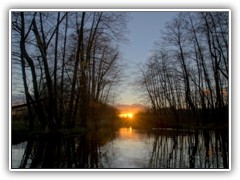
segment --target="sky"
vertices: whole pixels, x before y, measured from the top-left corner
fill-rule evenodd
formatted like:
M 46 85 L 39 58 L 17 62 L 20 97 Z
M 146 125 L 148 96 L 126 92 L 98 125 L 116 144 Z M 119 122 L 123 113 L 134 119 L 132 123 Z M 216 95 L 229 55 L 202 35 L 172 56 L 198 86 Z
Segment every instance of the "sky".
M 177 15 L 177 12 L 160 12 L 162 11 L 155 12 L 151 12 L 146 11 L 146 12 L 129 12 L 130 20 L 128 26 L 129 33 L 127 34 L 128 42 L 121 47 L 122 56 L 124 64 L 123 77 L 122 82 L 119 88 L 119 95 L 117 98 L 117 103 L 124 104 L 135 104 L 142 103 L 141 95 L 138 91 L 136 86 L 134 86 L 138 75 L 138 71 L 137 67 L 141 64 L 147 61 L 149 55 L 150 55 L 155 41 L 156 41 L 161 37 L 160 31 L 164 29 L 164 24 L 172 18 Z

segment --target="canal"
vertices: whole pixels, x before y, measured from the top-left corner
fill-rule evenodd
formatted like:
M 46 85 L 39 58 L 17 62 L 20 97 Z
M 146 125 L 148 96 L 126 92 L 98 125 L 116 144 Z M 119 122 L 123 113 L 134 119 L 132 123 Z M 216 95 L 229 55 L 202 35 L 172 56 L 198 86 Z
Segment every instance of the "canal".
M 64 137 L 54 136 L 35 139 L 22 142 L 18 144 L 12 145 L 12 168 L 62 168 L 66 169 L 71 168 L 132 168 L 148 168 L 171 169 L 179 168 L 183 169 L 188 168 L 229 168 L 229 162 L 228 132 L 224 131 L 190 130 L 165 129 L 157 128 L 150 131 L 141 130 L 130 127 L 122 127 L 115 131 L 111 130 L 101 129 L 97 131 L 93 131 L 80 136 L 72 136 Z

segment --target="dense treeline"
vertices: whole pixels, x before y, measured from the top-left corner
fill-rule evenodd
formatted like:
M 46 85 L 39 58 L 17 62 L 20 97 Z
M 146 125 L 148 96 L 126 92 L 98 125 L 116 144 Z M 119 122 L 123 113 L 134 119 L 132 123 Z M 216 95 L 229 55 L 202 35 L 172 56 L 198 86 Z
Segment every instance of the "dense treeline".
M 146 64 L 141 69 L 141 84 L 147 94 L 148 100 L 151 103 L 153 111 L 158 115 L 158 124 L 165 124 L 171 121 L 178 125 L 184 122 L 199 125 L 206 123 L 226 123 L 228 119 L 228 82 L 229 42 L 229 17 L 228 12 L 183 12 L 166 23 L 164 30 L 161 33 L 161 39 L 155 43 L 154 49 Z
M 126 29 L 127 17 L 126 13 L 118 12 L 12 12 L 12 70 L 16 75 L 17 67 L 21 67 L 21 77 L 15 77 L 18 83 L 24 82 L 22 88 L 17 89 L 18 93 L 23 91 L 26 98 L 29 126 L 30 130 L 39 125 L 42 128 L 59 128 L 63 127 L 70 128 L 74 128 L 76 124 L 85 127 L 90 123 L 97 124 L 98 120 L 91 115 L 102 111 L 101 108 L 108 108 L 112 113 L 115 109 L 105 104 L 112 100 L 114 87 L 119 80 L 120 70 L 121 67 L 119 61 L 120 57 L 118 45 L 125 40 L 124 34 Z

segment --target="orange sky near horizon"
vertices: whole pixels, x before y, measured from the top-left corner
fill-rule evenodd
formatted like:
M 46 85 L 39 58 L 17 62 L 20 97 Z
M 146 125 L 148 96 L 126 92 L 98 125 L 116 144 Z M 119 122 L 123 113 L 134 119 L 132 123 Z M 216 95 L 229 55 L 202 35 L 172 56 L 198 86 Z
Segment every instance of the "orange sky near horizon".
M 145 111 L 146 109 L 146 107 L 140 104 L 136 104 L 132 105 L 118 105 L 116 108 L 118 109 L 120 114 L 122 114 L 122 116 L 127 115 L 133 116 L 135 114 L 136 114 L 141 111 Z M 130 115 L 131 113 L 132 115 Z

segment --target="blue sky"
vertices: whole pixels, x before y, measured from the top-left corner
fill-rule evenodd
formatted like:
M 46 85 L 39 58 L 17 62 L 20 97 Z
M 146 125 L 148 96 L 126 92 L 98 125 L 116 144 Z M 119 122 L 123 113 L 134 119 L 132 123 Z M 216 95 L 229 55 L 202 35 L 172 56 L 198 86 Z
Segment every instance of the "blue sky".
M 133 85 L 136 81 L 137 71 L 137 65 L 138 65 L 146 61 L 153 47 L 155 41 L 156 41 L 161 37 L 160 30 L 164 29 L 164 24 L 177 14 L 177 12 L 130 12 L 131 19 L 128 25 L 129 34 L 127 35 L 129 42 L 122 47 L 121 46 L 122 51 L 123 61 L 126 65 L 123 72 L 124 74 L 122 85 L 119 87 L 120 95 L 117 99 L 117 102 L 123 104 L 132 104 L 141 102 L 141 98 L 139 98 L 139 94 L 136 89 Z

